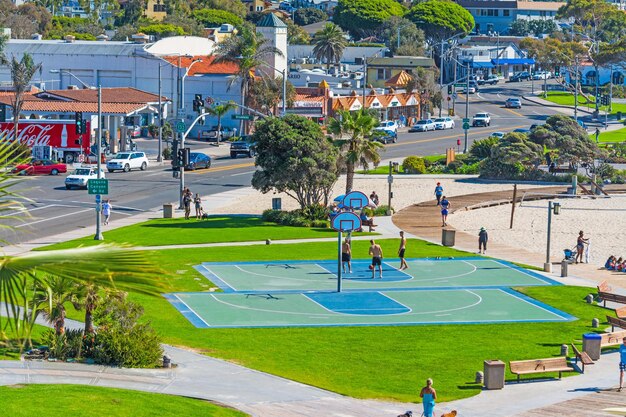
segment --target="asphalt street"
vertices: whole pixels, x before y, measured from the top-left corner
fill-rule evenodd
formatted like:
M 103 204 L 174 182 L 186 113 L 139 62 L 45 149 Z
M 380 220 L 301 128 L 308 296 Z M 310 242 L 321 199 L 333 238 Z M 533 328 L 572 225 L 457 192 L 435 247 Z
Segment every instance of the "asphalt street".
M 14 191 L 25 197 L 22 207 L 16 205 L 9 214 L 15 216 L 8 223 L 17 227 L 17 234 L 0 228 L 0 239 L 12 243 L 18 243 L 63 232 L 77 228 L 93 228 L 95 221 L 95 198 L 84 190 L 65 190 L 64 175 L 21 178 Z M 151 210 L 178 199 L 179 191 L 179 180 L 172 177 L 171 167 L 164 165 L 151 165 L 147 171 L 118 172 L 108 173 L 110 197 L 116 216 L 131 216 L 142 211 Z M 503 104 L 508 97 L 519 97 L 530 92 L 531 82 L 524 82 L 482 87 L 479 93 L 470 95 L 468 114 L 470 119 L 476 112 L 490 112 L 492 119 L 490 127 L 472 128 L 468 129 L 468 147 L 474 141 L 488 137 L 492 132 L 508 132 L 518 128 L 528 128 L 531 124 L 540 123 L 550 115 L 557 114 L 557 110 L 537 105 L 524 100 L 522 109 L 506 109 Z M 214 160 L 210 169 L 186 173 L 186 184 L 194 193 L 209 195 L 237 188 L 249 186 L 254 169 L 253 159 L 224 157 Z M 461 119 L 457 117 L 455 128 L 450 130 L 399 134 L 397 143 L 385 145 L 382 160 L 400 160 L 409 155 L 421 155 L 444 154 L 446 149 L 452 147 L 457 148 L 457 140 L 461 139 L 460 151 L 464 146 L 464 133 Z M 157 155 L 157 141 L 153 139 L 140 139 L 136 141 L 138 148 L 153 158 Z M 465 116 L 465 97 L 460 94 L 455 103 L 456 114 L 460 117 Z M 186 144 L 194 149 L 211 147 L 205 142 L 190 139 Z

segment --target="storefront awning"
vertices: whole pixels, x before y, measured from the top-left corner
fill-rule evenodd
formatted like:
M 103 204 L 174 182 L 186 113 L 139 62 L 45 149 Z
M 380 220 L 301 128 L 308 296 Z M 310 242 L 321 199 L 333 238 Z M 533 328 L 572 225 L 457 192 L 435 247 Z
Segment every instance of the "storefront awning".
M 531 65 L 535 64 L 535 60 L 531 58 L 501 58 L 496 60 L 492 58 L 491 62 L 496 65 Z
M 474 68 L 492 68 L 495 66 L 490 62 L 486 61 L 482 61 L 476 62 L 478 61 L 474 61 L 471 63 L 471 67 Z

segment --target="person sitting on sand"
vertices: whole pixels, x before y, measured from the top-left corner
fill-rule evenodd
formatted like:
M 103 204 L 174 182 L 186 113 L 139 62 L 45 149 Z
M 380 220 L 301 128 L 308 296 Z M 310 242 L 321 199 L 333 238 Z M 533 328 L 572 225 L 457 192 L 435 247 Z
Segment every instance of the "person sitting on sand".
M 612 254 L 607 260 L 605 263 L 605 269 L 610 270 L 615 270 L 616 262 L 615 258 Z
M 619 271 L 621 267 L 622 268 L 623 265 L 623 261 L 622 256 L 615 261 L 614 270 Z

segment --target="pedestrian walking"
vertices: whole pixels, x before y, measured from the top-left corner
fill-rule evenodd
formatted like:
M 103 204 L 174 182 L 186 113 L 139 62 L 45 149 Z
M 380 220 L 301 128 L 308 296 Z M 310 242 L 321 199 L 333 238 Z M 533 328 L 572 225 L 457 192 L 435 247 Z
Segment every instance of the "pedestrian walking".
M 112 209 L 112 205 L 110 203 L 110 199 L 108 199 L 102 204 L 101 211 L 104 217 L 103 224 L 108 226 L 110 218 Z
M 401 262 L 399 270 L 409 269 L 408 268 L 408 264 L 406 263 L 405 256 L 406 244 L 407 242 L 403 231 L 399 231 L 400 237 L 400 245 L 398 251 L 398 255 L 400 259 Z
M 442 227 L 447 225 L 447 218 L 451 205 L 449 201 L 447 200 L 445 196 L 443 196 L 440 202 L 442 219 Z
M 440 182 L 437 182 L 434 193 L 436 197 L 437 201 L 437 206 L 441 205 L 440 204 L 441 199 L 443 195 L 443 187 L 442 187 Z
M 382 277 L 382 268 L 383 250 L 374 240 L 370 240 L 371 245 L 369 249 L 369 253 L 372 257 L 372 262 L 370 266 L 372 273 L 372 279 L 376 278 L 375 277 L 375 273 L 376 267 L 378 267 L 380 280 Z
M 192 193 L 187 189 L 183 197 L 183 204 L 185 215 L 185 220 L 189 220 L 192 198 Z
M 423 417 L 434 417 L 434 412 L 435 402 L 437 398 L 436 390 L 432 387 L 433 381 L 430 377 L 426 381 L 426 386 L 421 390 L 420 395 L 422 399 L 423 405 Z
M 623 389 L 624 373 L 626 370 L 626 336 L 625 338 L 624 336 L 622 346 L 621 344 L 619 348 L 620 358 L 619 368 L 620 372 L 620 382 L 618 391 L 621 391 Z
M 347 264 L 348 268 L 349 273 L 352 273 L 351 264 L 351 244 L 350 239 L 346 238 L 343 243 L 342 246 L 341 261 L 342 259 L 342 266 L 344 274 L 346 273 L 346 266 Z
M 201 206 L 202 201 L 198 193 L 197 192 L 193 201 L 194 202 L 196 218 L 197 220 L 201 220 L 202 218 L 202 204 Z
M 576 248 L 577 252 L 575 260 L 575 263 L 583 263 L 584 248 L 586 243 L 588 243 L 588 239 L 584 238 L 584 232 L 581 230 L 578 235 Z
M 484 254 L 486 253 L 488 238 L 488 234 L 485 228 L 483 227 L 482 226 L 479 232 L 479 249 L 478 253 L 480 254 L 480 253 Z

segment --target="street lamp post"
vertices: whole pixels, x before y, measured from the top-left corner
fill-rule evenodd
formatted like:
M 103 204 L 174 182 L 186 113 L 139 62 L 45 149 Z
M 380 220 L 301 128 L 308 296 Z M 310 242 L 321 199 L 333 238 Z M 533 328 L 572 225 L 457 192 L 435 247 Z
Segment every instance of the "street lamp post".
M 440 85 L 441 95 L 443 98 L 444 78 L 444 50 L 445 44 L 462 35 L 463 34 L 458 34 L 446 39 L 441 41 L 440 60 Z M 439 108 L 439 117 L 443 116 L 442 115 L 442 105 L 440 105 Z
M 466 95 L 465 93 L 466 98 L 465 103 L 466 103 L 465 108 L 465 119 L 469 121 L 469 94 L 470 82 L 469 84 L 470 78 L 470 64 L 468 60 L 466 70 L 467 71 L 466 78 Z M 468 149 L 468 129 L 464 128 L 464 149 L 463 153 L 467 155 Z M 464 122 L 464 126 L 465 124 L 468 122 Z
M 554 203 L 551 201 L 549 201 L 548 210 L 547 238 L 546 261 L 544 264 L 544 272 L 552 272 L 552 265 L 550 261 L 551 232 L 551 228 L 552 214 L 559 215 L 561 206 L 560 203 Z

